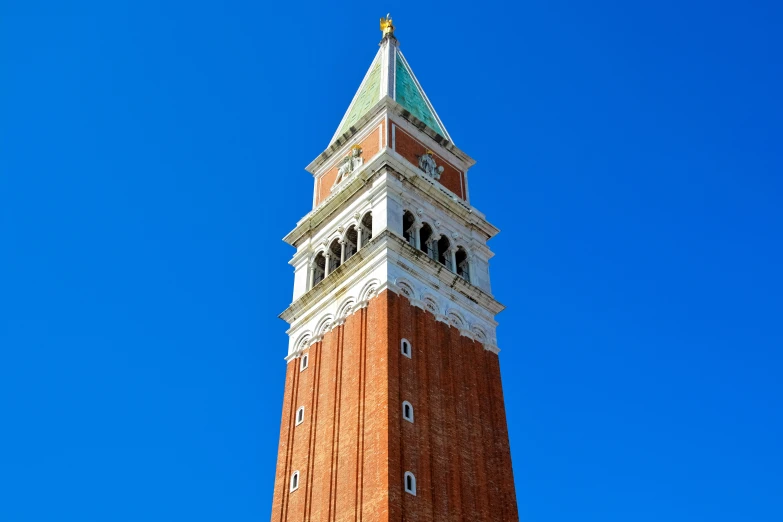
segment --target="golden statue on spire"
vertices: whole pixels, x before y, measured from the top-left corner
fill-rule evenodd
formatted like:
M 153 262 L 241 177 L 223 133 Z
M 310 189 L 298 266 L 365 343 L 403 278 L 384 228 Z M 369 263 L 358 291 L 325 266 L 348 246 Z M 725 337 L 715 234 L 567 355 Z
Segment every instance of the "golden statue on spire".
M 380 19 L 380 28 L 382 32 L 384 38 L 387 36 L 394 36 L 394 26 L 390 14 L 387 14 L 387 16 Z

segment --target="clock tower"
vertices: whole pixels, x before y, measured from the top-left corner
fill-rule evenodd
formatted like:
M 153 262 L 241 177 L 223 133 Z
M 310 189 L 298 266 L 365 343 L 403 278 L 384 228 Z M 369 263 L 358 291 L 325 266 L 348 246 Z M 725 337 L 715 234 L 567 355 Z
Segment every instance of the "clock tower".
M 284 239 L 295 247 L 293 303 L 280 316 L 290 324 L 284 400 L 273 503 L 272 521 L 517 521 L 518 517 L 501 380 L 495 316 L 504 308 L 491 295 L 488 240 L 499 232 L 469 200 L 468 171 L 475 161 L 456 146 L 400 50 L 391 18 L 381 18 L 381 46 L 327 148 L 306 169 L 314 176 L 313 208 Z

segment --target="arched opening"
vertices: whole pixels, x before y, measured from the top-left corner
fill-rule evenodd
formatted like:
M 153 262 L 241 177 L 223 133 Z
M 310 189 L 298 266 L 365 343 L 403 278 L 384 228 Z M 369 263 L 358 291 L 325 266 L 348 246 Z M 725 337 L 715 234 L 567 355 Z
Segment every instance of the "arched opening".
M 335 270 L 341 265 L 342 259 L 341 245 L 338 239 L 334 239 L 331 243 L 329 247 L 329 261 L 330 265 L 329 272 L 330 274 Z
M 366 245 L 366 243 L 372 239 L 372 216 L 371 212 L 369 212 L 363 216 L 360 223 L 361 246 Z
M 290 482 L 290 491 L 292 492 L 299 488 L 299 471 L 297 470 L 292 474 Z
M 406 492 L 416 496 L 416 480 L 414 476 L 411 472 L 405 472 L 404 477 L 404 488 Z
M 346 232 L 345 237 L 345 259 L 346 261 L 357 252 L 358 248 L 358 243 L 357 245 L 358 237 L 357 230 L 355 225 L 351 225 Z
M 437 259 L 440 263 L 448 268 L 448 269 L 453 271 L 451 264 L 450 242 L 444 234 L 437 242 Z
M 456 268 L 457 274 L 469 282 L 471 281 L 470 276 L 470 270 L 467 252 L 465 251 L 463 247 L 458 247 L 458 248 L 455 254 Z
M 409 401 L 403 401 L 402 410 L 403 418 L 407 421 L 413 423 L 414 421 L 413 407 Z
M 414 227 L 415 223 L 415 218 L 413 214 L 409 211 L 405 211 L 403 215 L 403 234 L 405 239 L 409 244 L 415 248 L 417 243 L 416 239 L 416 231 Z
M 406 339 L 402 339 L 401 342 L 401 353 L 405 356 L 409 358 L 412 358 L 412 351 L 410 342 Z
M 319 252 L 316 256 L 314 260 L 312 268 L 313 272 L 312 277 L 312 285 L 313 287 L 319 283 L 324 279 L 325 275 L 326 263 L 326 259 L 323 252 Z
M 435 259 L 435 251 L 436 245 L 432 240 L 432 236 L 433 232 L 431 226 L 424 222 L 420 230 L 420 236 L 419 249 L 427 254 L 430 258 Z

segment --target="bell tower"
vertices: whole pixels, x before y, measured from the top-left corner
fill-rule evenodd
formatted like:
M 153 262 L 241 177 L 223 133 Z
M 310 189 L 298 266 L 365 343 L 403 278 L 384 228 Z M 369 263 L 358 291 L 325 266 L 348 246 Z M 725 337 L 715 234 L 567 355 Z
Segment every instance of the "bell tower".
M 518 521 L 496 335 L 496 315 L 504 308 L 492 296 L 488 266 L 492 254 L 486 242 L 499 232 L 470 201 L 467 174 L 474 161 L 455 145 L 400 49 L 391 17 L 381 18 L 381 46 L 326 150 L 306 168 L 314 177 L 313 208 L 284 239 L 295 248 L 293 303 L 279 316 L 290 324 L 284 399 L 272 513 L 272 521 Z

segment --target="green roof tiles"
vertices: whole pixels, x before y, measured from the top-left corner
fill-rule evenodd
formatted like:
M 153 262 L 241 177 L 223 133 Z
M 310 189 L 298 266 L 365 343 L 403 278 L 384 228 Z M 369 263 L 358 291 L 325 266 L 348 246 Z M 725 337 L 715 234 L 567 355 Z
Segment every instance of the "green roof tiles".
M 386 96 L 390 97 L 405 110 L 423 123 L 430 129 L 450 141 L 452 140 L 417 80 L 410 66 L 398 48 L 397 39 L 387 36 L 380 44 L 380 48 L 364 77 L 331 142 L 335 142 L 352 127 Z
M 412 72 L 401 54 L 397 51 L 396 55 L 395 88 L 395 100 L 417 118 L 426 124 L 426 125 L 440 134 L 445 136 L 445 133 L 438 123 L 437 119 L 429 106 L 423 93 L 414 79 Z
M 339 136 L 344 133 L 370 109 L 380 98 L 381 57 L 378 55 L 375 60 L 366 79 L 357 96 L 345 120 L 338 133 Z

